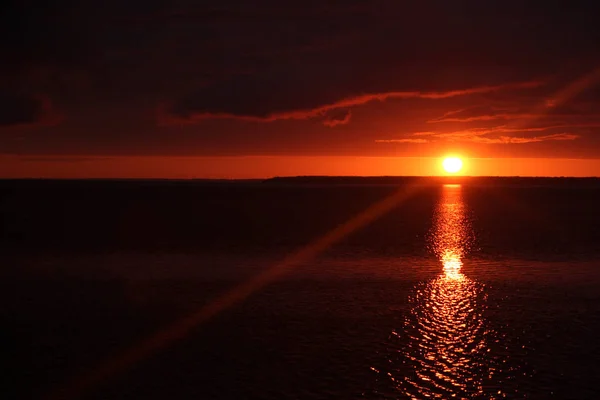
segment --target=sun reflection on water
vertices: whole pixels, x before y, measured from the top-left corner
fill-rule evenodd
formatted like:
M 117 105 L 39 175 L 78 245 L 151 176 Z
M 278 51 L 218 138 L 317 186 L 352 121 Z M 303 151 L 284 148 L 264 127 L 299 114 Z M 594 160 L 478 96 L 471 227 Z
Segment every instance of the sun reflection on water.
M 478 394 L 482 393 L 482 384 L 478 370 L 481 365 L 479 358 L 486 350 L 486 334 L 482 317 L 484 294 L 481 287 L 464 275 L 462 271 L 464 255 L 468 250 L 472 241 L 472 234 L 462 198 L 461 187 L 457 185 L 445 185 L 442 190 L 442 196 L 435 215 L 434 227 L 431 238 L 432 247 L 443 266 L 442 273 L 419 290 L 413 300 L 412 318 L 408 320 L 406 328 L 411 334 L 411 344 L 408 356 L 414 363 L 414 375 L 406 377 L 404 384 L 405 393 L 413 398 L 426 397 L 442 398 Z
M 487 305 L 487 298 L 484 285 L 469 278 L 463 271 L 463 259 L 468 252 L 473 241 L 473 235 L 468 214 L 465 209 L 460 185 L 444 185 L 434 218 L 434 225 L 431 232 L 430 245 L 442 265 L 442 271 L 437 277 L 418 286 L 410 299 L 411 308 L 402 330 L 392 333 L 400 345 L 396 351 L 400 359 L 389 359 L 393 372 L 386 373 L 392 380 L 397 392 L 414 399 L 431 398 L 483 398 L 490 399 L 506 397 L 496 376 L 502 369 L 503 360 L 491 352 L 492 343 L 499 343 L 499 337 L 489 328 L 484 315 Z

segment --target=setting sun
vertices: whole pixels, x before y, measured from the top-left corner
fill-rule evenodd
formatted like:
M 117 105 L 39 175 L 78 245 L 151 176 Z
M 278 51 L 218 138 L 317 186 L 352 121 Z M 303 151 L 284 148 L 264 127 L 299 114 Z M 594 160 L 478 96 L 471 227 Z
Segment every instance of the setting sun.
M 451 173 L 455 173 L 459 172 L 462 168 L 463 167 L 463 163 L 461 159 L 460 158 L 452 157 L 448 157 L 443 160 L 443 167 L 446 172 Z

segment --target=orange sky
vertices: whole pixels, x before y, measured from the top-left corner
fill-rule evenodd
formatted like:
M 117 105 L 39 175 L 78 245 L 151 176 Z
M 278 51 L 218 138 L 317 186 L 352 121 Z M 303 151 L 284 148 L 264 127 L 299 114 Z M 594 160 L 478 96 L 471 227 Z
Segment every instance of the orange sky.
M 6 177 L 58 177 L 251 178 L 292 175 L 438 175 L 438 158 L 448 153 L 459 153 L 467 159 L 465 175 L 600 176 L 600 155 L 600 34 L 595 2 L 539 5 L 535 2 L 480 1 L 454 2 L 437 0 L 414 2 L 330 2 L 301 0 L 248 2 L 160 2 L 160 6 L 134 0 L 128 8 L 117 2 L 58 2 L 49 13 L 39 12 L 48 2 L 33 0 L 26 3 L 8 0 L 11 5 L 0 16 L 0 25 L 6 31 L 0 37 L 4 63 L 0 63 L 0 175 Z
M 394 157 L 304 156 L 162 157 L 158 156 L 86 157 L 39 157 L 0 156 L 0 178 L 159 178 L 166 179 L 213 178 L 237 179 L 264 178 L 276 176 L 319 175 L 355 175 L 364 176 L 387 175 L 444 175 L 441 165 L 442 158 Z M 463 158 L 464 166 L 461 175 L 480 176 L 600 176 L 600 160 L 589 159 L 483 158 Z

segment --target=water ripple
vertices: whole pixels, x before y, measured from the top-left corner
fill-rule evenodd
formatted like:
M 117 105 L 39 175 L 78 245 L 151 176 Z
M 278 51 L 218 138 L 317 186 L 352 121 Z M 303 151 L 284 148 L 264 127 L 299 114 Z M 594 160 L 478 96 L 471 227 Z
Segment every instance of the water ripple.
M 509 395 L 505 381 L 514 377 L 514 368 L 510 366 L 505 352 L 497 351 L 497 347 L 507 340 L 491 327 L 485 316 L 488 305 L 485 285 L 466 276 L 462 273 L 463 259 L 474 240 L 469 219 L 462 199 L 460 186 L 446 185 L 443 189 L 441 199 L 434 217 L 435 221 L 430 240 L 430 246 L 442 264 L 442 272 L 438 277 L 417 286 L 409 299 L 411 307 L 401 330 L 393 332 L 387 345 L 389 354 L 389 371 L 378 371 L 390 379 L 396 392 L 414 399 L 427 398 L 484 398 L 488 399 L 503 398 Z

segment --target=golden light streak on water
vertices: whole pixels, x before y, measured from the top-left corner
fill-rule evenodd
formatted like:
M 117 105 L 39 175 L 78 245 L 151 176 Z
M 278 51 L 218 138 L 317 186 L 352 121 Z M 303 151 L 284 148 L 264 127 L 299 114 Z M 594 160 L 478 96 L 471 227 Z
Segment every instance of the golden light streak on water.
M 430 239 L 432 248 L 443 268 L 437 277 L 418 287 L 411 299 L 412 308 L 405 322 L 404 331 L 396 334 L 408 342 L 402 346 L 403 364 L 408 364 L 408 368 L 403 377 L 395 377 L 396 387 L 401 394 L 413 399 L 483 398 L 492 399 L 505 397 L 505 393 L 497 386 L 493 384 L 494 376 L 500 368 L 497 357 L 491 353 L 490 343 L 497 340 L 493 331 L 488 328 L 484 315 L 487 300 L 483 285 L 467 277 L 463 272 L 463 261 L 473 241 L 473 234 L 462 196 L 461 185 L 444 185 L 434 218 L 434 224 Z

